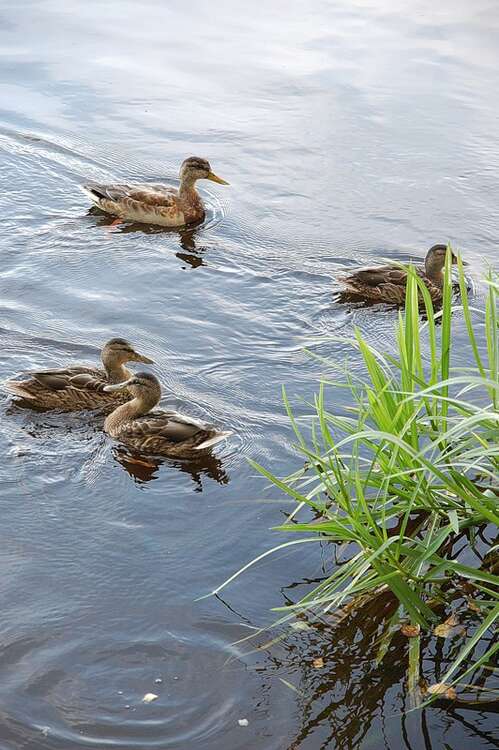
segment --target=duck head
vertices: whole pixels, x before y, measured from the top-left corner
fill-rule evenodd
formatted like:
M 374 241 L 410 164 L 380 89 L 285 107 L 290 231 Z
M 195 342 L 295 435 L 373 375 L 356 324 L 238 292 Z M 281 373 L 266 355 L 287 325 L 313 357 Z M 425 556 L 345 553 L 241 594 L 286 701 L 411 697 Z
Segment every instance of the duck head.
M 445 266 L 446 255 L 447 251 L 447 245 L 441 244 L 436 244 L 429 249 L 425 259 L 425 271 L 427 276 L 431 279 L 441 279 L 443 270 Z M 457 257 L 451 250 L 451 261 L 452 265 L 456 265 L 458 261 Z
M 151 373 L 145 372 L 137 372 L 125 381 L 111 385 L 105 386 L 103 390 L 107 392 L 113 392 L 125 389 L 131 394 L 132 398 L 137 399 L 149 410 L 156 406 L 161 397 L 161 386 L 157 377 Z
M 132 361 L 148 364 L 152 364 L 153 360 L 137 352 L 127 340 L 120 338 L 114 338 L 106 342 L 102 350 L 101 358 L 105 368 L 109 371 L 118 369 L 127 362 Z
M 180 177 L 181 183 L 193 184 L 200 179 L 206 179 L 224 185 L 228 185 L 229 183 L 219 177 L 212 171 L 209 163 L 206 159 L 199 157 L 188 157 L 183 162 L 180 169 Z

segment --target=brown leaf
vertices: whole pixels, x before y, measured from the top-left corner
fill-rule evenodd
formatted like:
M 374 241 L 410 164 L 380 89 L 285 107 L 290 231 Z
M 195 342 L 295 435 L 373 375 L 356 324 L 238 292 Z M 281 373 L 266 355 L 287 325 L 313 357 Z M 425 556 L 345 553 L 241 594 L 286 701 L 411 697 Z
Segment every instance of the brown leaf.
M 434 635 L 440 637 L 445 638 L 450 636 L 456 634 L 457 630 L 456 626 L 460 625 L 457 615 L 453 614 L 443 622 L 436 626 L 433 631 Z
M 474 594 L 476 590 L 475 586 L 468 581 L 462 581 L 460 582 L 460 586 L 462 590 L 463 590 L 468 594 Z
M 448 690 L 453 690 L 453 688 L 445 683 L 435 683 L 427 688 L 427 692 L 433 695 L 445 695 Z
M 481 612 L 481 608 L 472 599 L 468 598 L 467 599 L 467 604 L 469 609 L 475 612 L 479 613 Z
M 419 685 L 420 691 L 422 695 L 426 695 L 428 691 L 428 684 L 426 680 L 422 677 L 421 677 L 419 681 Z
M 319 669 L 324 667 L 324 661 L 322 657 L 318 657 L 313 660 L 313 664 L 314 668 Z
M 413 625 L 407 624 L 403 624 L 400 629 L 403 635 L 407 637 L 418 637 L 420 634 L 420 624 Z
M 451 686 L 444 683 L 437 683 L 427 687 L 423 687 L 422 690 L 423 695 L 426 694 L 441 695 L 445 696 L 448 700 L 455 700 L 457 696 L 455 689 Z

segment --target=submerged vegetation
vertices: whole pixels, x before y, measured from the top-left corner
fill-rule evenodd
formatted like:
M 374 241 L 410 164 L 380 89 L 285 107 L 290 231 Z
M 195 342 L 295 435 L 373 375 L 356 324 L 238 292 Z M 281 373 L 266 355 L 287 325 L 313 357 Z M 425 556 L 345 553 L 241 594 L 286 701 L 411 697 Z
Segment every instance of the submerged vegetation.
M 284 399 L 305 465 L 284 480 L 255 464 L 259 471 L 298 505 L 279 530 L 302 536 L 277 546 L 266 555 L 294 544 L 319 542 L 334 545 L 342 560 L 318 586 L 297 602 L 278 609 L 283 613 L 277 625 L 298 617 L 313 622 L 340 622 L 352 612 L 367 611 L 372 618 L 373 606 L 379 600 L 379 616 L 385 620 L 377 646 L 376 662 L 381 663 L 396 632 L 408 638 L 407 684 L 413 707 L 435 698 L 455 700 L 457 693 L 476 688 L 483 692 L 487 676 L 494 674 L 493 657 L 499 647 L 493 636 L 499 617 L 499 546 L 497 542 L 498 507 L 499 415 L 497 284 L 490 272 L 484 310 L 471 307 L 461 260 L 458 265 L 460 299 L 454 298 L 450 256 L 447 252 L 442 308 L 436 312 L 424 283 L 410 267 L 405 304 L 397 323 L 395 354 L 373 348 L 356 329 L 350 344 L 361 353 L 366 375 L 363 380 L 349 376 L 322 381 L 313 406 L 311 430 L 294 417 L 285 393 Z M 423 648 L 429 637 L 442 638 L 460 636 L 460 647 L 452 650 L 452 661 L 442 674 L 422 674 Z M 463 369 L 452 365 L 453 326 L 464 319 L 472 363 Z M 330 388 L 347 387 L 353 404 L 346 414 L 336 415 L 327 404 Z M 306 507 L 313 512 L 313 520 L 298 521 Z M 251 562 L 216 590 L 222 588 L 264 555 Z M 490 692 L 477 693 L 490 699 Z M 387 596 L 393 606 L 386 607 Z

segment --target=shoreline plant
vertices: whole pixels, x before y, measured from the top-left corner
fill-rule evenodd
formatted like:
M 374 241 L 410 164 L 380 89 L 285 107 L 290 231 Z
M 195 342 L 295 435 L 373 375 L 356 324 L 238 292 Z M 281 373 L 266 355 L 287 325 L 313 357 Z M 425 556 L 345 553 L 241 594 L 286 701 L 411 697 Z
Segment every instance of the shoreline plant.
M 396 328 L 394 353 L 373 348 L 356 329 L 349 343 L 360 353 L 366 377 L 358 380 L 345 373 L 343 382 L 322 380 L 314 400 L 312 425 L 305 432 L 295 418 L 285 392 L 284 402 L 295 435 L 297 450 L 306 464 L 284 479 L 252 461 L 254 467 L 297 505 L 279 531 L 300 535 L 299 540 L 282 543 L 247 564 L 211 593 L 216 593 L 265 556 L 295 544 L 322 542 L 347 549 L 347 559 L 297 603 L 275 609 L 280 615 L 277 626 L 299 617 L 311 620 L 335 614 L 339 622 L 346 613 L 388 593 L 396 603 L 379 646 L 378 659 L 381 664 L 395 631 L 400 630 L 409 639 L 407 682 L 413 708 L 436 698 L 456 699 L 456 688 L 482 668 L 494 674 L 493 659 L 499 648 L 493 636 L 488 644 L 484 636 L 494 633 L 499 621 L 499 546 L 497 542 L 499 455 L 499 362 L 497 306 L 498 280 L 489 272 L 484 310 L 471 307 L 462 261 L 458 261 L 459 305 L 454 298 L 450 256 L 447 252 L 442 307 L 436 312 L 426 287 L 413 268 L 409 266 L 405 309 L 400 312 Z M 464 612 L 472 613 L 473 626 L 468 628 L 461 648 L 441 677 L 421 675 L 423 633 L 445 638 L 457 630 Z M 452 367 L 453 330 L 458 317 L 463 320 L 473 364 L 464 368 Z M 346 416 L 337 414 L 328 404 L 329 388 L 346 387 L 352 400 Z M 307 507 L 312 520 L 297 520 Z

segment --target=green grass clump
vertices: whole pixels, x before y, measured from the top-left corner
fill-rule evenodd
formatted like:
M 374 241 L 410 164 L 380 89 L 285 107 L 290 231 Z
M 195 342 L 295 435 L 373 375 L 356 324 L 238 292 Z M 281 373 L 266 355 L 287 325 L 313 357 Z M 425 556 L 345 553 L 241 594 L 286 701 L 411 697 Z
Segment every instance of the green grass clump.
M 409 268 L 405 310 L 398 315 L 393 353 L 375 350 L 356 329 L 350 343 L 362 355 L 366 376 L 363 380 L 322 381 L 313 406 L 312 429 L 303 434 L 284 393 L 285 404 L 306 466 L 283 480 L 254 463 L 260 472 L 298 504 L 280 530 L 305 536 L 296 542 L 330 542 L 348 550 L 347 561 L 337 565 L 331 574 L 297 603 L 279 609 L 284 613 L 279 624 L 297 616 L 312 618 L 343 614 L 381 595 L 391 594 L 396 605 L 380 647 L 380 661 L 388 649 L 387 638 L 404 623 L 413 636 L 408 651 L 408 683 L 419 704 L 419 665 L 421 658 L 418 633 L 429 633 L 455 607 L 456 591 L 462 591 L 460 607 L 472 602 L 475 626 L 468 630 L 462 646 L 436 688 L 427 695 L 437 695 L 491 660 L 499 644 L 485 644 L 484 635 L 492 632 L 499 617 L 498 545 L 492 541 L 499 519 L 497 501 L 499 450 L 498 324 L 496 306 L 498 285 L 489 273 L 485 310 L 471 308 L 462 264 L 459 260 L 460 305 L 455 304 L 448 252 L 442 309 L 435 313 L 427 289 L 413 269 Z M 470 352 L 470 367 L 451 368 L 453 324 L 464 317 Z M 342 385 L 351 393 L 351 406 L 344 415 L 335 414 L 326 401 L 330 389 Z M 313 521 L 298 522 L 298 513 L 307 506 L 313 511 Z M 294 543 L 286 542 L 270 552 Z

